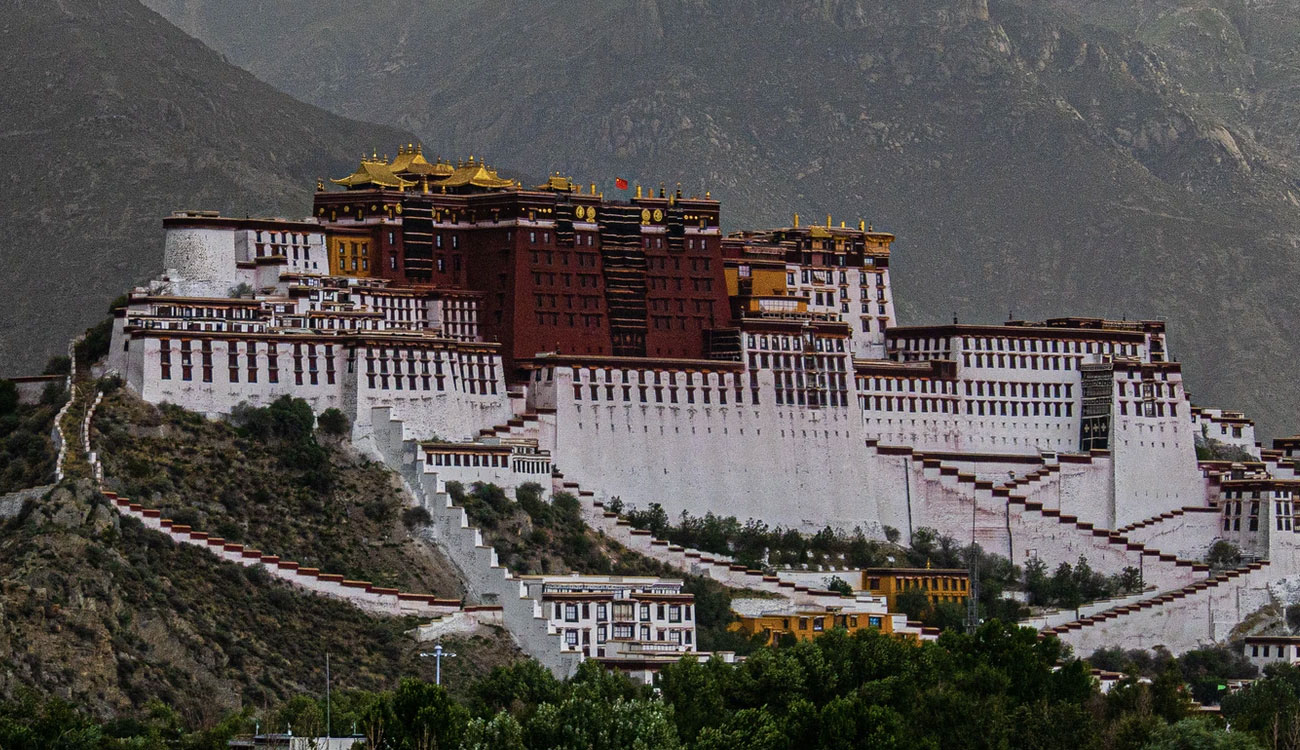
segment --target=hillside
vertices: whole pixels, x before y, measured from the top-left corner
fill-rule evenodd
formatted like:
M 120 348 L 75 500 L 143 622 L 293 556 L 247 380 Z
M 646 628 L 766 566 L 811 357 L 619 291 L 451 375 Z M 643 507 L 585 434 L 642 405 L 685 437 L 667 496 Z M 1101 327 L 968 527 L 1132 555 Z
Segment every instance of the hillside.
M 335 688 L 391 689 L 403 675 L 431 678 L 433 665 L 418 657 L 418 645 L 402 633 L 418 623 L 416 619 L 373 619 L 348 605 L 301 592 L 189 546 L 183 546 L 116 514 L 104 498 L 85 485 L 64 485 L 43 499 L 28 503 L 17 517 L 6 521 L 0 540 L 0 696 L 11 698 L 22 688 L 67 698 L 101 717 L 139 715 L 155 697 L 174 706 L 191 726 L 206 726 L 243 705 L 269 706 L 297 694 L 323 691 L 325 653 L 330 653 Z M 491 666 L 518 657 L 508 635 L 501 631 L 447 643 L 462 657 L 445 664 L 449 679 L 483 675 Z
M 0 284 L 7 290 L 0 341 L 0 376 L 36 372 L 48 356 L 62 352 L 69 338 L 97 320 L 110 300 L 161 270 L 161 218 L 179 207 L 217 209 L 231 214 L 305 214 L 316 177 L 340 170 L 364 150 L 410 138 L 392 129 L 350 121 L 305 105 L 264 85 L 133 0 L 16 0 L 0 20 L 0 64 L 6 72 L 0 116 L 0 141 L 11 177 L 0 190 L 1 255 Z
M 681 181 L 687 193 L 708 190 L 723 200 L 728 226 L 785 224 L 791 211 L 854 221 L 860 216 L 899 234 L 894 275 L 902 323 L 1072 314 L 1168 318 L 1174 354 L 1186 363 L 1198 402 L 1248 409 L 1272 435 L 1300 425 L 1300 389 L 1290 372 L 1300 346 L 1288 323 L 1300 310 L 1288 283 L 1300 269 L 1300 202 L 1289 119 L 1297 100 L 1289 73 L 1288 3 L 1222 3 L 1236 8 L 1219 13 L 1202 1 L 1148 0 L 1133 13 L 1193 9 L 1161 29 L 1122 13 L 1119 0 L 930 0 L 903 4 L 858 0 L 806 3 L 648 0 L 629 4 L 542 2 L 519 24 L 514 6 L 493 0 L 434 6 L 408 0 L 373 9 L 335 1 L 304 6 L 246 1 L 147 0 L 172 20 L 278 88 L 344 115 L 379 120 L 417 132 L 432 152 L 485 155 L 502 166 L 532 174 L 555 169 L 611 187 L 615 175 L 650 184 Z
M 228 422 L 206 420 L 200 415 L 169 405 L 157 407 L 145 403 L 122 388 L 107 397 L 97 412 L 93 440 L 102 457 L 107 483 L 112 489 L 183 524 L 345 577 L 445 598 L 461 598 L 465 594 L 453 567 L 436 547 L 417 538 L 402 522 L 407 500 L 395 475 L 382 465 L 359 456 L 345 443 L 322 437 L 323 449 L 300 458 L 288 441 L 243 434 Z

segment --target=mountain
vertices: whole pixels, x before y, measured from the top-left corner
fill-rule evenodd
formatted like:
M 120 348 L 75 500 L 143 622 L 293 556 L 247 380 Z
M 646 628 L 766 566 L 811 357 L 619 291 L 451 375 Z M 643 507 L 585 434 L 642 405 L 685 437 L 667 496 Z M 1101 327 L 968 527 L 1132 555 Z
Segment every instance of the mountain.
M 216 208 L 228 213 L 304 215 L 316 177 L 342 170 L 364 150 L 411 139 L 395 129 L 351 121 L 295 101 L 232 65 L 134 0 L 14 0 L 0 22 L 0 63 L 6 71 L 0 115 L 0 143 L 10 176 L 0 191 L 0 283 L 7 291 L 0 331 L 0 376 L 31 373 L 53 354 L 65 352 L 67 339 L 102 317 L 109 301 L 161 270 L 161 218 L 178 208 Z
M 793 212 L 854 222 L 861 217 L 898 234 L 894 276 L 903 324 L 1070 315 L 1161 317 L 1170 321 L 1172 350 L 1186 365 L 1197 403 L 1248 409 L 1267 433 L 1280 434 L 1300 422 L 1300 387 L 1291 372 L 1300 344 L 1290 325 L 1300 309 L 1289 283 L 1300 270 L 1300 175 L 1288 118 L 1300 100 L 1291 86 L 1296 2 L 1063 0 L 778 1 L 660 0 L 531 3 L 524 23 L 515 4 L 489 0 L 437 5 L 404 0 L 375 7 L 331 0 L 305 5 L 242 0 L 147 0 L 168 18 L 274 86 L 331 111 L 410 129 L 443 156 L 483 155 L 508 169 L 539 173 L 556 170 L 612 188 L 614 176 L 719 196 L 729 227 L 785 225 Z

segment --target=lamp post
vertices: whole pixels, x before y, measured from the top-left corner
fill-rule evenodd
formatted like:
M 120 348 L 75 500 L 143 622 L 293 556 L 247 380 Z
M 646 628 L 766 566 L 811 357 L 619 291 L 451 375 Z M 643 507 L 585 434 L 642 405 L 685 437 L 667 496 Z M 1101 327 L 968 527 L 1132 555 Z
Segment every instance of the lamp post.
M 422 652 L 418 655 L 423 658 L 431 657 L 435 658 L 435 685 L 441 685 L 441 659 L 445 657 L 448 658 L 453 658 L 457 655 L 455 653 L 445 652 L 441 644 L 437 644 L 434 648 L 433 652 Z

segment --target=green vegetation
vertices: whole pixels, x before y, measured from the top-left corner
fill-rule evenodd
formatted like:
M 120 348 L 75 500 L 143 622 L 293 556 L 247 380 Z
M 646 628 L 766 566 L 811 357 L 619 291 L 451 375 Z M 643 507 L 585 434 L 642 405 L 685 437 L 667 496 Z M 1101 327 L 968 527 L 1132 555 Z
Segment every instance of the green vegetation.
M 1259 738 L 1269 747 L 1284 750 L 1300 750 L 1300 669 L 1286 663 L 1268 665 L 1264 670 L 1265 678 L 1257 681 L 1238 692 L 1225 696 L 1221 703 L 1223 715 L 1235 728 Z
M 1218 461 L 1253 462 L 1258 460 L 1245 449 L 1239 446 L 1230 444 L 1206 436 L 1206 426 L 1203 425 L 1202 434 L 1194 437 L 1195 450 L 1197 459 L 1203 461 Z
M 301 400 L 282 398 L 263 408 L 240 407 L 231 422 L 211 420 L 168 404 L 154 408 L 121 389 L 106 396 L 94 421 L 94 441 L 104 464 L 106 480 L 115 491 L 148 507 L 158 508 L 174 521 L 323 570 L 402 589 L 459 598 L 463 592 L 453 567 L 434 546 L 417 538 L 422 519 L 409 505 L 397 478 L 381 464 L 367 460 L 337 440 L 318 440 L 310 407 Z
M 1238 546 L 1225 540 L 1218 540 L 1212 544 L 1206 555 L 1206 562 L 1210 565 L 1212 570 L 1217 571 L 1234 568 L 1242 564 L 1242 553 Z
M 914 530 L 910 547 L 902 547 L 893 542 L 867 539 L 860 528 L 851 534 L 827 527 L 809 537 L 793 529 L 773 528 L 753 519 L 743 523 L 734 517 L 722 517 L 710 513 L 698 518 L 685 513 L 672 525 L 661 505 L 651 504 L 646 511 L 626 510 L 617 502 L 609 506 L 612 512 L 622 512 L 632 525 L 676 544 L 734 557 L 739 563 L 769 571 L 782 567 L 804 565 L 843 565 L 853 567 L 893 567 L 978 568 L 980 618 L 1016 621 L 1029 614 L 1021 604 L 1005 595 L 1011 591 L 1026 591 L 1031 606 L 1074 608 L 1085 602 L 1143 590 L 1138 569 L 1129 567 L 1115 576 L 1105 576 L 1093 571 L 1082 556 L 1074 566 L 1063 562 L 1050 576 L 1042 562 L 1034 559 L 1022 570 L 1004 557 L 983 551 L 978 545 L 965 546 L 927 526 Z M 966 619 L 965 606 L 952 602 L 932 604 L 920 590 L 899 597 L 899 609 L 915 620 L 940 628 L 961 627 Z
M 618 500 L 607 505 L 610 511 L 621 514 L 636 528 L 650 531 L 655 536 L 681 546 L 733 557 L 738 563 L 753 568 L 789 567 L 803 565 L 831 565 L 857 567 L 877 567 L 887 565 L 887 558 L 897 550 L 893 544 L 868 539 L 859 527 L 852 534 L 828 527 L 810 536 L 793 529 L 773 527 L 752 518 L 742 523 L 734 516 L 723 517 L 710 513 L 698 518 L 683 511 L 676 523 L 672 523 L 662 505 L 653 502 L 646 510 L 626 509 Z
M 16 385 L 11 381 L 0 380 L 0 493 L 47 484 L 53 481 L 57 451 L 54 447 L 52 437 L 55 416 L 66 399 L 66 390 L 61 383 L 47 385 L 38 404 L 19 404 Z
M 1048 576 L 1046 564 L 1036 558 L 1025 565 L 1025 587 L 1031 605 L 1075 609 L 1086 602 L 1141 592 L 1143 585 L 1138 569 L 1130 566 L 1123 569 L 1118 575 L 1106 576 L 1093 570 L 1088 563 L 1086 558 L 1081 556 L 1075 565 L 1062 562 L 1052 574 Z
M 1130 675 L 1154 679 L 1171 670 L 1176 672 L 1195 700 L 1204 704 L 1217 704 L 1224 694 L 1219 688 L 1228 680 L 1254 678 L 1259 672 L 1244 655 L 1239 643 L 1193 649 L 1176 658 L 1161 646 L 1153 650 L 1109 648 L 1096 650 L 1088 659 L 1094 668 L 1123 672 Z
M 1195 719 L 1177 667 L 1169 663 L 1147 683 L 1129 677 L 1101 696 L 1084 662 L 1069 657 L 1056 639 L 1039 640 L 1034 632 L 989 622 L 973 634 L 946 634 L 937 642 L 918 646 L 871 631 L 833 631 L 818 639 L 777 649 L 762 648 L 741 664 L 683 662 L 664 668 L 654 689 L 636 684 L 587 660 L 572 679 L 559 681 L 534 661 L 518 661 L 453 685 L 456 694 L 418 679 L 405 679 L 390 689 L 337 689 L 330 708 L 335 735 L 356 729 L 370 748 L 409 750 L 440 748 L 471 750 L 580 749 L 806 750 L 864 748 L 940 750 L 1259 750 L 1265 747 L 1296 749 L 1288 733 L 1300 714 L 1300 672 L 1288 666 L 1270 670 L 1269 677 L 1223 702 L 1234 732 L 1212 719 Z M 0 705 L 0 747 L 59 747 L 65 750 L 180 747 L 189 750 L 216 750 L 227 737 L 261 727 L 291 728 L 296 736 L 317 736 L 326 730 L 324 698 L 315 690 L 263 707 L 249 707 L 205 723 L 201 732 L 161 704 L 147 704 L 137 718 L 96 723 L 58 699 L 41 702 L 24 695 Z

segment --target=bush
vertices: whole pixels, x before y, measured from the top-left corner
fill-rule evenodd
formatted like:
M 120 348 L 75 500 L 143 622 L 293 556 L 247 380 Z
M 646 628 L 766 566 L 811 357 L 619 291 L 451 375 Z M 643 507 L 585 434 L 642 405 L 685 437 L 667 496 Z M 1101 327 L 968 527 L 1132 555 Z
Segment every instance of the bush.
M 317 423 L 320 429 L 327 434 L 337 437 L 341 437 L 346 435 L 350 427 L 349 421 L 347 417 L 341 410 L 331 407 L 322 412 L 318 418 Z
M 402 514 L 402 521 L 405 527 L 409 529 L 413 529 L 427 526 L 432 523 L 432 518 L 428 511 L 422 506 L 407 507 Z
M 545 524 L 549 519 L 550 508 L 544 500 L 545 489 L 539 484 L 532 481 L 519 486 L 516 490 L 516 500 L 522 508 L 535 522 Z
M 81 369 L 88 370 L 91 365 L 106 356 L 110 352 L 113 323 L 113 318 L 108 318 L 86 330 L 84 337 L 75 345 L 74 350 Z
M 1228 541 L 1221 540 L 1215 542 L 1210 548 L 1206 556 L 1206 561 L 1213 569 L 1220 570 L 1238 566 L 1241 562 L 1241 549 Z
M 71 369 L 71 361 L 69 357 L 65 355 L 57 355 L 50 358 L 47 363 L 41 374 L 46 375 L 66 375 L 70 373 Z
M 5 415 L 13 413 L 17 409 L 19 402 L 19 396 L 16 384 L 10 380 L 0 380 L 0 415 Z

